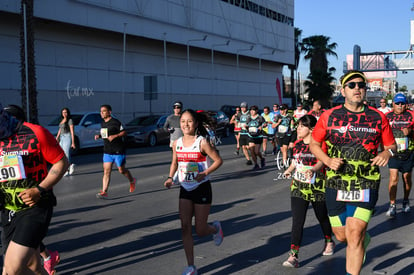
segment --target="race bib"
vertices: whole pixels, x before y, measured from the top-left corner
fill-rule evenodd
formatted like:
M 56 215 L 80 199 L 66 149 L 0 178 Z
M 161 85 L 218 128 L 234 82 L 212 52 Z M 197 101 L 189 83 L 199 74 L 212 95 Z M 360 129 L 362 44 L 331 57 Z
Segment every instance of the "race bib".
M 408 142 L 408 137 L 404 137 L 402 138 L 395 138 L 395 139 L 397 146 L 397 151 L 404 151 L 408 149 L 408 145 L 409 141 Z
M 294 172 L 293 178 L 298 181 L 307 183 L 312 184 L 316 183 L 315 182 L 316 177 L 316 173 L 311 172 L 313 173 L 308 172 L 312 169 L 312 166 L 300 165 L 296 165 L 295 174 Z
M 288 127 L 283 125 L 279 125 L 278 128 L 278 132 L 281 133 L 286 133 L 288 129 Z
M 0 157 L 0 182 L 3 182 L 13 180 L 17 180 L 24 179 L 26 178 L 22 157 L 19 155 L 7 155 Z
M 248 131 L 249 129 L 249 133 L 256 134 L 258 132 L 258 128 L 256 127 L 249 127 Z
M 369 189 L 365 189 L 363 190 L 355 190 L 351 191 L 339 190 L 337 192 L 337 196 L 336 200 L 338 201 L 349 202 L 369 202 Z
M 104 139 L 108 138 L 108 128 L 101 128 L 100 133 L 101 137 Z
M 195 179 L 199 172 L 199 168 L 198 163 L 190 162 L 183 162 L 179 164 L 178 171 L 178 175 L 180 182 L 188 184 L 194 184 L 198 182 Z

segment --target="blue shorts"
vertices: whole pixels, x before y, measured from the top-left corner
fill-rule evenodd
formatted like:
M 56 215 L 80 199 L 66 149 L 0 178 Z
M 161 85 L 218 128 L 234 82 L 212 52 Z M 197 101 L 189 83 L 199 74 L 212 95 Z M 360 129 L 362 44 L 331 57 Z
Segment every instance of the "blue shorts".
M 126 155 L 118 155 L 104 154 L 103 157 L 103 162 L 106 163 L 116 163 L 117 167 L 121 167 L 121 166 L 125 165 L 126 161 Z

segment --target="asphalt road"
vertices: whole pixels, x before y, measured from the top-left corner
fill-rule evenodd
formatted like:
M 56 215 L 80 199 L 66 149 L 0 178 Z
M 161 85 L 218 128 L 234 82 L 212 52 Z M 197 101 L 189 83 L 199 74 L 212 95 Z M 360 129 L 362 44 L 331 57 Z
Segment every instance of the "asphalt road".
M 45 243 L 50 250 L 59 250 L 62 262 L 57 266 L 57 274 L 180 274 L 186 265 L 185 255 L 182 247 L 178 211 L 178 188 L 166 189 L 162 185 L 168 173 L 172 154 L 166 144 L 153 148 L 141 147 L 128 150 L 127 166 L 138 180 L 136 192 L 130 194 L 128 181 L 114 169 L 107 201 L 98 199 L 94 196 L 101 188 L 102 173 L 101 152 L 97 150 L 75 156 L 76 170 L 74 175 L 63 179 L 55 188 L 58 202 Z M 267 167 L 259 171 L 249 171 L 253 166 L 247 166 L 243 158 L 234 155 L 233 137 L 224 139 L 219 149 L 225 164 L 212 175 L 213 203 L 209 221 L 221 220 L 225 237 L 222 246 L 216 247 L 210 237 L 199 238 L 195 235 L 195 262 L 201 274 L 345 274 L 345 245 L 337 244 L 334 256 L 320 256 L 324 243 L 322 233 L 312 209 L 309 209 L 300 254 L 300 268 L 294 269 L 284 268 L 281 263 L 287 259 L 290 242 L 291 222 L 289 180 L 283 179 L 276 169 L 273 155 L 267 155 Z M 368 251 L 366 263 L 361 274 L 414 274 L 413 213 L 401 214 L 402 188 L 400 181 L 398 191 L 398 214 L 396 219 L 390 219 L 385 216 L 388 205 L 388 169 L 382 169 L 384 173 L 376 213 L 368 227 L 372 238 Z

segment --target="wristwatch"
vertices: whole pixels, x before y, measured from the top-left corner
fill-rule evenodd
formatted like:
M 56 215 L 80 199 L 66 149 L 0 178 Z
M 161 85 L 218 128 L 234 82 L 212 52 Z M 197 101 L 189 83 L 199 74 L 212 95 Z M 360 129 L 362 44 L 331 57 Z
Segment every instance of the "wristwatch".
M 393 149 L 388 149 L 388 150 L 393 158 L 394 155 L 396 154 L 391 150 Z
M 47 191 L 46 189 L 38 185 L 36 187 L 39 191 L 40 193 L 40 195 L 42 198 Z

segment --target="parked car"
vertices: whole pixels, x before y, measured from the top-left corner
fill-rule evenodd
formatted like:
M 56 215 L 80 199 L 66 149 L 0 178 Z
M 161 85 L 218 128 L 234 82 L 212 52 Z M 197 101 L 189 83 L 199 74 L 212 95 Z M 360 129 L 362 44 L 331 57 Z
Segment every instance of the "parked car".
M 231 105 L 223 105 L 222 107 L 221 105 L 220 111 L 224 112 L 229 119 L 233 118 L 232 117 L 236 112 L 236 107 L 237 107 L 239 106 Z
M 164 125 L 168 115 L 148 115 L 146 116 L 140 116 L 135 118 L 126 124 L 125 123 L 125 127 L 127 132 L 127 142 L 134 144 L 146 144 L 150 146 L 154 146 L 160 143 L 169 143 L 169 132 L 163 129 L 163 125 Z
M 200 112 L 205 112 L 212 117 L 216 124 L 215 132 L 217 136 L 222 136 L 227 137 L 230 135 L 231 129 L 230 120 L 228 116 L 222 111 L 214 111 L 210 110 L 204 111 L 206 110 L 200 110 Z
M 104 142 L 100 139 L 96 140 L 95 141 L 94 136 L 100 133 L 102 119 L 99 112 L 81 112 L 77 113 L 72 113 L 71 116 L 74 126 L 75 140 L 76 150 L 95 147 L 102 147 Z M 46 127 L 55 137 L 58 132 L 59 128 L 59 124 L 61 120 L 61 116 L 59 115 L 51 121 Z

